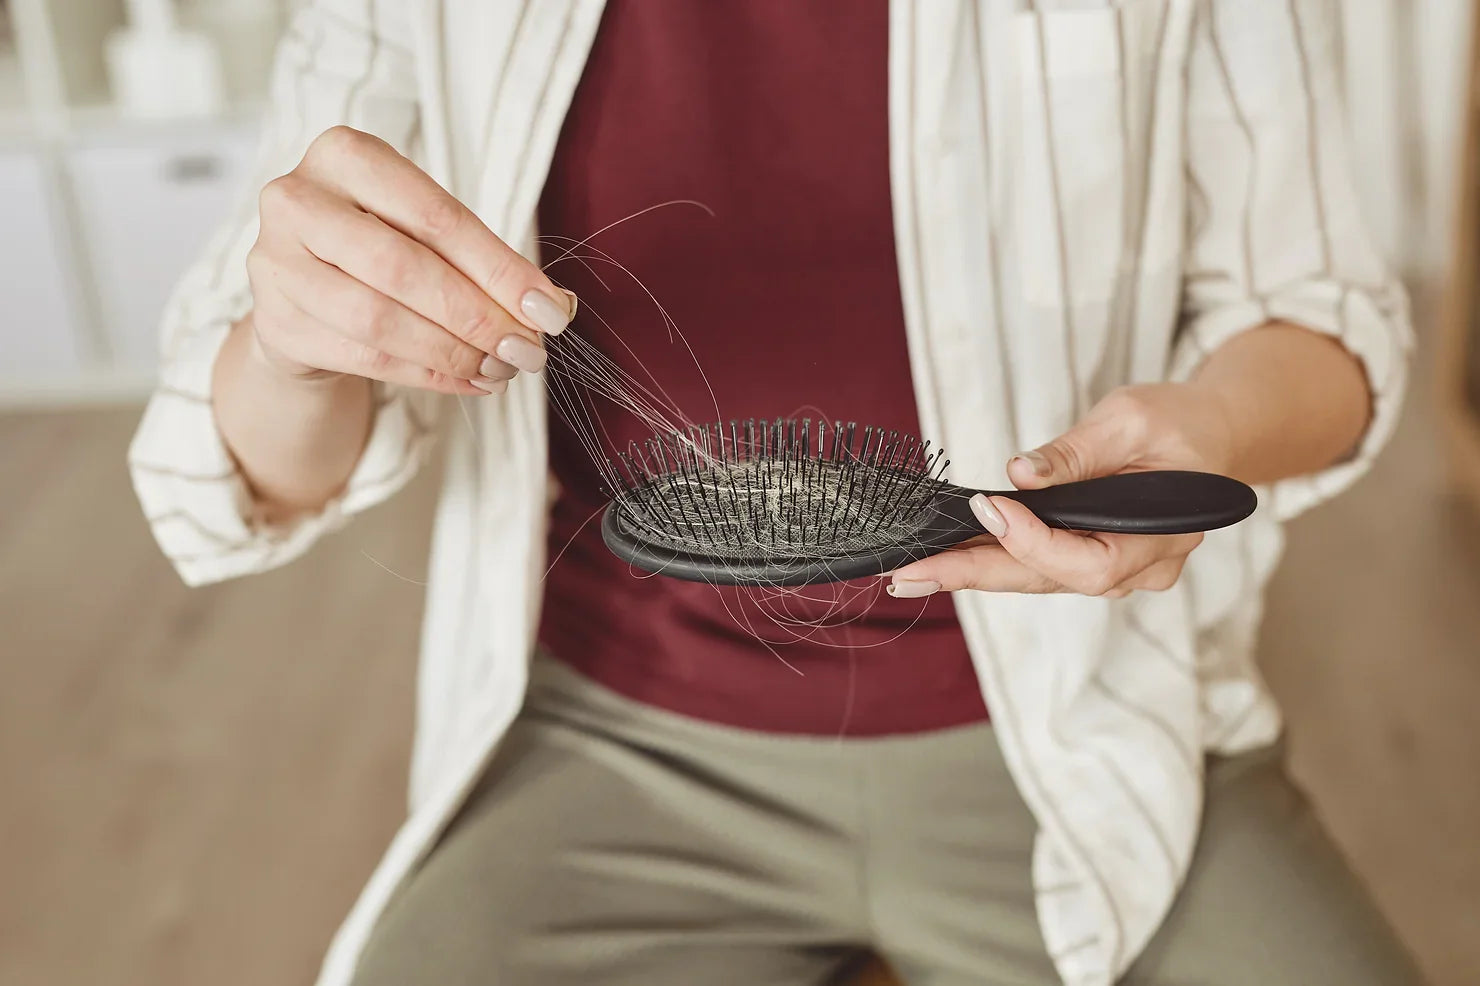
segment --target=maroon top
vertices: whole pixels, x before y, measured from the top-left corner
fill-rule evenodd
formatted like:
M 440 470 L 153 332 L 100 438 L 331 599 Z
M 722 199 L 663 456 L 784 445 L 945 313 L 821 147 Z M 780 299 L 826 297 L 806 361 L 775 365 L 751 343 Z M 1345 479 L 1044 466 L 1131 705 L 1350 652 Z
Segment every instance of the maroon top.
M 672 317 L 694 354 L 670 334 L 648 293 L 608 261 L 562 259 L 549 272 L 583 300 L 574 330 L 638 376 L 658 381 L 673 404 L 694 421 L 787 416 L 850 420 L 919 433 L 898 286 L 890 204 L 887 105 L 887 0 L 748 0 L 744 3 L 696 3 L 691 0 L 610 0 L 559 141 L 538 214 L 543 236 L 582 238 L 643 209 L 678 198 L 702 201 L 714 216 L 691 205 L 669 205 L 604 231 L 590 244 L 635 274 Z M 541 641 L 555 656 L 620 693 L 664 708 L 723 724 L 787 733 L 873 735 L 921 731 L 982 720 L 986 711 L 949 595 L 896 601 L 877 579 L 797 590 L 721 589 L 635 572 L 608 552 L 600 539 L 601 482 L 578 438 L 558 415 L 551 414 L 551 467 L 562 494 L 553 509 Z M 599 425 L 618 443 L 651 436 L 626 412 L 598 399 Z M 554 260 L 567 240 L 546 239 L 545 260 Z

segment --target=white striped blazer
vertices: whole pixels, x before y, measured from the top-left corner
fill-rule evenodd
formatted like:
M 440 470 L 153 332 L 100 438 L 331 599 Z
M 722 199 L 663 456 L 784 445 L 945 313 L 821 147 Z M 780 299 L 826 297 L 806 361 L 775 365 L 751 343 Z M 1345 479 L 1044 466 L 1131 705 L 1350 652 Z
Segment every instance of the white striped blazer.
M 1231 752 L 1273 741 L 1280 721 L 1251 660 L 1262 590 L 1282 548 L 1280 521 L 1341 489 L 1363 471 L 1394 425 L 1409 344 L 1405 298 L 1365 236 L 1347 166 L 1332 2 L 1316 0 L 892 0 L 889 71 L 892 195 L 911 364 L 924 432 L 951 450 L 957 482 L 999 487 L 1009 454 L 1054 437 L 1112 386 L 1187 376 L 1206 353 L 1240 330 L 1282 318 L 1340 338 L 1364 362 L 1375 397 L 1375 422 L 1350 462 L 1265 489 L 1252 520 L 1206 538 L 1175 590 L 1123 599 L 958 593 L 955 601 L 1006 759 L 1040 826 L 1032 868 L 1043 935 L 1065 984 L 1107 984 L 1132 961 L 1158 926 L 1187 870 L 1199 822 L 1204 751 Z M 600 19 L 602 0 L 309 0 L 281 45 L 257 181 L 289 171 L 314 135 L 339 122 L 376 133 L 405 150 L 507 241 L 533 251 L 536 204 L 566 108 Z M 522 374 L 504 398 L 468 402 L 474 425 L 447 430 L 448 466 L 433 546 L 408 818 L 331 946 L 320 982 L 344 985 L 381 907 L 454 810 L 521 704 L 540 593 L 546 505 L 546 412 L 540 377 Z M 136 489 L 163 550 L 192 585 L 252 573 L 289 561 L 348 516 L 389 496 L 415 471 L 435 439 L 442 398 L 383 387 L 372 438 L 342 497 L 286 529 L 263 526 L 212 420 L 209 371 L 228 324 L 250 305 L 243 258 L 255 235 L 255 196 L 249 195 L 184 280 L 165 314 L 163 374 L 129 453 Z

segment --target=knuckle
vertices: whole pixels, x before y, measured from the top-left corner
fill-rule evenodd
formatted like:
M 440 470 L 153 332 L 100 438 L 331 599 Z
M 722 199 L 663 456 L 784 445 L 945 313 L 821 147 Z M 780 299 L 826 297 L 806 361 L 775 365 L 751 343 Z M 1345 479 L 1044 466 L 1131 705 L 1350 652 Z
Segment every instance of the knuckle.
M 264 283 L 270 274 L 272 265 L 271 260 L 260 240 L 247 253 L 244 264 L 249 280 L 257 290 L 260 283 Z
M 480 285 L 487 293 L 491 294 L 511 277 L 514 267 L 514 258 L 511 251 L 500 250 L 493 259 Z
M 1147 402 L 1141 390 L 1133 385 L 1116 387 L 1107 394 L 1102 403 L 1104 407 L 1122 416 L 1133 416 L 1145 414 Z
M 419 222 L 421 233 L 433 237 L 444 237 L 454 232 L 461 222 L 462 212 L 457 202 L 447 195 L 437 194 L 421 211 Z
M 385 353 L 367 344 L 351 339 L 341 337 L 338 341 L 340 346 L 343 363 L 348 372 L 365 377 L 381 378 L 391 363 L 391 358 Z
M 490 319 L 487 299 L 480 296 L 457 271 L 445 264 L 441 264 L 436 271 L 437 282 L 436 299 L 439 315 L 434 320 L 460 338 L 474 343 L 476 334 L 482 333 L 481 338 L 486 339 L 489 334 L 489 327 L 482 325 Z
M 310 157 L 331 160 L 345 156 L 353 156 L 364 153 L 374 138 L 370 135 L 346 125 L 340 124 L 331 127 L 321 133 L 311 144 L 308 153 Z
M 264 218 L 282 215 L 294 207 L 302 196 L 301 178 L 291 172 L 273 179 L 265 184 L 259 193 L 258 200 L 259 214 Z
M 368 294 L 359 306 L 356 315 L 358 334 L 364 339 L 373 343 L 382 342 L 393 332 L 395 324 L 395 305 L 382 295 Z
M 452 342 L 443 345 L 436 357 L 438 364 L 445 367 L 454 376 L 463 380 L 479 375 L 483 354 L 470 347 Z
M 395 366 L 395 359 L 385 352 L 372 347 L 367 346 L 361 348 L 361 358 L 360 363 L 366 376 L 383 377 Z
M 1134 386 L 1124 386 L 1111 391 L 1102 403 L 1106 414 L 1111 417 L 1119 428 L 1126 430 L 1133 439 L 1143 439 L 1149 431 L 1152 415 L 1152 408 L 1143 390 Z
M 485 352 L 491 353 L 498 340 L 505 330 L 491 312 L 484 311 L 477 314 L 466 320 L 455 332 L 458 337 L 473 346 Z
M 404 291 L 409 288 L 413 277 L 413 265 L 399 243 L 393 240 L 386 244 L 373 248 L 369 260 L 371 267 L 376 273 L 376 277 L 389 293 L 396 294 Z
M 461 391 L 463 381 L 457 377 L 435 370 L 427 370 L 424 382 L 425 388 L 444 393 L 457 393 Z

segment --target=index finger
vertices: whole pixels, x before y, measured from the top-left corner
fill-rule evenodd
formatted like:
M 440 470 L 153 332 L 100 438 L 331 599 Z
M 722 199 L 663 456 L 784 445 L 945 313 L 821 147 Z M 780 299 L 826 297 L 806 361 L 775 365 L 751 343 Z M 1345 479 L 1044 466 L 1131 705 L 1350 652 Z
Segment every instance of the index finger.
M 321 136 L 303 162 L 315 180 L 326 184 L 399 231 L 429 247 L 527 328 L 553 335 L 563 331 L 574 314 L 574 295 L 557 288 L 538 266 L 504 243 L 466 206 L 403 155 L 379 138 L 345 127 L 336 127 Z

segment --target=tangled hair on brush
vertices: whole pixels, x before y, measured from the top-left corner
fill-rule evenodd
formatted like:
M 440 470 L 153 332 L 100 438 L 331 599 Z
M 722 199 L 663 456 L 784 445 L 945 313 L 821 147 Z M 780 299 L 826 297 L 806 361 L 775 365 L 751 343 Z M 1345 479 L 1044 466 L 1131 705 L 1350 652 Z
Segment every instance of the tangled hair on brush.
M 624 484 L 614 494 L 621 525 L 654 545 L 743 561 L 789 557 L 849 557 L 908 539 L 915 532 L 948 463 L 942 452 L 910 435 L 849 423 L 790 419 L 748 420 L 699 426 L 655 438 L 620 454 Z

